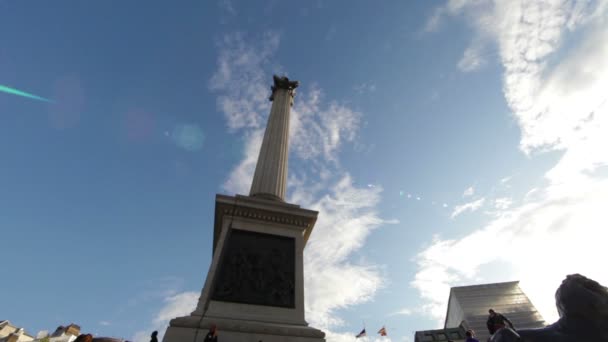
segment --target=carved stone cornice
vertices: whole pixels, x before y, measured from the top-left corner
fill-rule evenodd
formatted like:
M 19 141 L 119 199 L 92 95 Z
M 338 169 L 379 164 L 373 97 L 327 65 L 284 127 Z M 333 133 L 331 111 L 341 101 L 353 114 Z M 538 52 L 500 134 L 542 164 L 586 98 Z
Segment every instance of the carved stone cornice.
M 236 209 L 228 208 L 223 208 L 223 214 L 231 216 L 249 218 L 260 220 L 268 222 L 281 223 L 302 227 L 307 228 L 311 226 L 310 222 L 303 221 L 300 217 L 293 215 L 288 215 L 254 209 L 238 207 Z
M 304 243 L 306 243 L 315 224 L 317 219 L 318 212 L 312 210 L 304 209 L 297 205 L 254 197 L 237 195 L 234 197 L 217 194 L 216 197 L 213 250 L 215 250 L 221 231 L 222 224 L 224 220 L 233 220 L 236 218 L 241 218 L 276 224 L 287 225 L 304 230 Z

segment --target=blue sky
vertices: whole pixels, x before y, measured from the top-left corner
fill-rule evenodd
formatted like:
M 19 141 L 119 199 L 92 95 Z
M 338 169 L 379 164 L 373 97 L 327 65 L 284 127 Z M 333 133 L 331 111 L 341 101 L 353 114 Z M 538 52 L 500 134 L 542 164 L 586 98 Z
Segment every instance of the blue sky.
M 552 293 L 567 273 L 579 272 L 607 284 L 608 276 L 604 268 L 608 193 L 607 156 L 608 22 L 606 1 L 559 0 L 543 2 L 471 0 L 372 3 L 367 1 L 254 2 L 225 0 L 164 2 L 0 2 L 0 84 L 54 100 L 51 104 L 0 92 L 0 226 L 3 245 L 0 258 L 5 261 L 0 316 L 34 333 L 74 321 L 93 334 L 144 341 L 153 329 L 164 330 L 168 320 L 194 308 L 210 262 L 215 193 L 247 193 L 270 104 L 267 100 L 273 72 L 301 81 L 292 115 L 288 201 L 320 211 L 319 220 L 305 252 L 307 321 L 328 332 L 328 341 L 350 340 L 364 325 L 373 333 L 385 324 L 391 341 L 411 341 L 414 331 L 440 326 L 451 286 L 517 279 L 548 321 L 556 319 Z

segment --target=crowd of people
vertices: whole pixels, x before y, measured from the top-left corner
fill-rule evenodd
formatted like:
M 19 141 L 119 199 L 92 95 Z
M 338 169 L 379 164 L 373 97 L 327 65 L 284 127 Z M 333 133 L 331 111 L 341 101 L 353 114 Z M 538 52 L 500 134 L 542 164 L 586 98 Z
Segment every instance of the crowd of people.
M 218 342 L 218 332 L 216 324 L 212 324 L 208 332 L 205 337 L 204 342 Z M 158 331 L 153 331 L 151 335 L 151 337 L 150 342 L 158 342 Z
M 507 317 L 500 313 L 498 313 L 492 309 L 489 309 L 489 315 L 488 319 L 486 323 L 490 335 L 494 335 L 497 331 L 508 326 L 509 328 L 514 329 L 514 325 L 512 323 Z M 218 342 L 218 332 L 216 324 L 212 324 L 208 332 L 205 337 L 204 342 Z M 466 338 L 465 342 L 481 342 L 476 338 L 475 333 L 471 328 L 465 332 Z M 151 334 L 151 338 L 150 342 L 158 342 L 157 336 L 159 332 L 155 331 Z M 78 342 L 89 342 L 88 341 L 81 341 L 75 341 Z M 448 340 L 448 342 L 453 342 L 452 340 Z

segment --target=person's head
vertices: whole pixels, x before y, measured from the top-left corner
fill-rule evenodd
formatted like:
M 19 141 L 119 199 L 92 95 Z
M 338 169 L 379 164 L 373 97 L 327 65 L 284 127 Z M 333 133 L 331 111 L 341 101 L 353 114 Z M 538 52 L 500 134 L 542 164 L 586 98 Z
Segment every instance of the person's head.
M 467 330 L 465 334 L 467 337 L 471 337 L 471 339 L 474 335 L 474 331 L 470 329 L 468 330 Z
M 215 325 L 214 323 L 210 325 L 210 332 L 215 333 L 217 329 L 216 323 Z
M 600 324 L 608 319 L 608 288 L 603 286 L 595 281 L 579 274 L 573 274 L 567 276 L 557 290 L 555 294 L 557 310 L 560 317 L 566 316 L 579 317 L 583 318 L 591 322 L 596 322 Z
M 158 335 L 158 331 L 153 331 L 151 335 L 152 337 L 156 337 Z
M 489 311 L 488 311 L 490 316 L 492 317 L 496 315 L 495 311 L 493 309 L 489 309 Z

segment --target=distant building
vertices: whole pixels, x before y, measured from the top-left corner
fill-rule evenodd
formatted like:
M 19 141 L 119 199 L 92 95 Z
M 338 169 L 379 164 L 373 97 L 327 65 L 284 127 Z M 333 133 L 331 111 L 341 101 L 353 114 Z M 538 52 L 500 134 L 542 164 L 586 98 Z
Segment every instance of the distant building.
M 491 307 L 497 312 L 504 314 L 514 325 L 517 329 L 524 328 L 540 328 L 546 325 L 542 317 L 519 286 L 519 281 L 455 287 L 451 288 L 445 322 L 444 329 L 421 331 L 415 332 L 415 342 L 436 342 L 452 340 L 456 342 L 461 339 L 456 336 L 464 338 L 464 332 L 469 329 L 473 329 L 478 339 L 482 342 L 486 341 L 489 335 L 486 325 L 488 317 L 488 311 Z
M 26 342 L 33 341 L 34 337 L 26 333 L 24 329 L 13 325 L 7 320 L 0 320 L 0 342 Z
M 65 326 L 59 326 L 56 330 L 52 335 L 52 336 L 56 337 L 68 335 L 73 336 L 79 336 L 81 327 L 75 324 L 72 323 L 68 325 L 64 327 Z
M 80 333 L 80 326 L 73 324 L 65 326 L 59 326 L 50 336 L 47 331 L 41 331 L 35 337 L 26 333 L 23 328 L 19 328 L 13 325 L 9 321 L 5 320 L 0 322 L 0 342 L 38 342 L 42 341 L 49 342 L 73 342 Z
M 463 342 L 466 338 L 465 334 L 466 330 L 463 326 L 458 326 L 460 327 L 431 330 L 421 331 L 416 331 L 415 336 L 415 342 L 419 342 L 426 341 L 424 342 L 439 341 L 446 341 Z M 480 340 L 480 342 L 486 342 L 481 340 Z
M 39 342 L 44 339 L 48 337 L 48 342 L 72 342 L 77 338 L 80 333 L 80 326 L 72 323 L 66 326 L 60 326 L 50 335 L 46 334 L 46 335 L 42 332 L 38 334 L 37 339 L 33 342 Z

